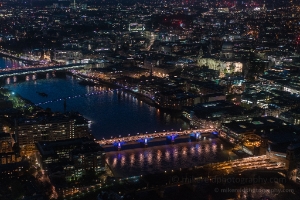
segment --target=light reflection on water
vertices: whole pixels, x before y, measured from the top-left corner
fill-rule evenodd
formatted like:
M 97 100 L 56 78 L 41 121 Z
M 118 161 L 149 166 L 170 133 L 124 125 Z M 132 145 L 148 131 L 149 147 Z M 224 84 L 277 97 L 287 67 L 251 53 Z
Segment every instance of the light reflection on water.
M 26 66 L 23 62 L 11 59 L 10 58 L 0 57 L 0 69 L 9 68 L 13 68 L 24 67 Z
M 228 158 L 222 150 L 224 147 L 219 139 L 214 139 L 210 141 L 193 142 L 159 146 L 153 147 L 133 149 L 121 151 L 109 152 L 107 154 L 107 161 L 113 170 L 116 176 L 124 176 L 122 177 L 132 176 L 150 173 L 155 173 L 162 172 L 166 170 L 176 169 L 183 168 L 190 168 L 199 165 L 207 164 L 207 163 L 227 160 Z M 230 148 L 225 147 L 226 150 Z
M 189 124 L 176 117 L 171 116 L 163 112 L 140 101 L 132 94 L 120 91 L 109 92 L 107 87 L 98 86 L 92 87 L 80 85 L 76 79 L 68 76 L 66 79 L 61 79 L 50 77 L 50 79 L 38 79 L 33 82 L 31 77 L 29 81 L 15 83 L 12 77 L 6 81 L 11 82 L 4 87 L 11 90 L 34 103 L 40 103 L 57 99 L 89 93 L 102 91 L 101 95 L 95 95 L 87 96 L 84 98 L 67 99 L 67 111 L 72 111 L 79 112 L 84 116 L 93 122 L 91 126 L 93 135 L 98 139 L 114 137 L 119 135 L 126 136 L 129 134 L 134 135 L 138 133 L 152 133 L 155 131 L 187 129 Z M 63 100 L 40 105 L 45 109 L 49 107 L 53 111 L 64 112 Z M 49 95 L 47 97 L 42 97 L 36 92 L 43 92 Z

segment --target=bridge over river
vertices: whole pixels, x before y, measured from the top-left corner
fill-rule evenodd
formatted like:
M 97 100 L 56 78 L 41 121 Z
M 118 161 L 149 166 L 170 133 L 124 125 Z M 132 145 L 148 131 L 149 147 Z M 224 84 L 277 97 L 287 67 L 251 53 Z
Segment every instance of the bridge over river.
M 83 68 L 87 66 L 87 64 L 70 64 L 70 65 L 52 66 L 42 66 L 23 68 L 9 68 L 1 69 L 0 72 L 0 78 L 8 77 L 13 76 L 25 75 L 37 73 L 42 73 L 54 71 L 61 71 L 66 70 Z
M 123 145 L 128 145 L 137 143 L 141 143 L 147 146 L 149 142 L 162 140 L 166 140 L 170 142 L 170 143 L 174 143 L 176 139 L 176 138 L 185 136 L 186 137 L 190 136 L 192 138 L 196 140 L 200 140 L 202 137 L 202 139 L 211 134 L 213 134 L 217 135 L 217 133 L 215 129 L 191 129 L 193 130 L 173 131 L 174 130 L 168 131 L 158 132 L 142 134 L 137 133 L 136 135 L 132 135 L 124 136 L 119 135 L 119 137 L 112 137 L 109 139 L 102 138 L 104 139 L 96 141 L 105 148 L 106 147 L 110 147 L 114 146 L 118 148 L 119 151 Z

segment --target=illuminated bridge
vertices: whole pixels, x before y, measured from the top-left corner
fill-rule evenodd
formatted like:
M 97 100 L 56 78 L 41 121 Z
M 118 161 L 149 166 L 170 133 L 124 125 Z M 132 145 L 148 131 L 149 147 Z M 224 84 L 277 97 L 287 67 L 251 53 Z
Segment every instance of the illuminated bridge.
M 20 68 L 14 69 L 16 68 L 6 69 L 2 69 L 0 72 L 0 78 L 5 77 L 16 76 L 21 75 L 25 75 L 37 73 L 42 73 L 54 71 L 70 70 L 71 69 L 83 68 L 88 64 L 69 64 L 71 65 L 55 66 L 48 66 L 40 67 L 42 66 L 29 68 L 22 69 L 24 68 Z
M 194 130 L 176 131 L 158 132 L 146 134 L 139 134 L 131 136 L 132 135 L 130 135 L 123 137 L 120 134 L 118 138 L 104 139 L 96 141 L 101 145 L 109 147 L 110 146 L 114 146 L 119 150 L 121 150 L 122 146 L 126 144 L 130 144 L 139 143 L 144 144 L 142 145 L 147 146 L 149 141 L 154 140 L 161 140 L 165 138 L 169 143 L 175 143 L 177 137 L 184 136 L 189 137 L 193 140 L 198 140 L 205 139 L 207 135 L 213 134 L 216 135 L 219 133 L 214 130 L 216 129 L 196 129 Z

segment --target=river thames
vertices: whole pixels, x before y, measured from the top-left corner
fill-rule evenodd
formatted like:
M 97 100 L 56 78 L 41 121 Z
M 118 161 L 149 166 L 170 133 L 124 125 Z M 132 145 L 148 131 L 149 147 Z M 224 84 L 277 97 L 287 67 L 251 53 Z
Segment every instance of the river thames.
M 112 90 L 109 88 L 101 86 L 86 86 L 79 84 L 79 80 L 69 76 L 65 78 L 56 78 L 52 73 L 46 78 L 42 78 L 36 77 L 34 81 L 32 75 L 28 76 L 26 80 L 20 81 L 20 78 L 15 79 L 12 77 L 6 80 L 5 88 L 9 89 L 34 103 L 49 102 L 41 105 L 44 109 L 49 108 L 53 111 L 64 112 L 63 101 L 58 101 L 52 102 L 53 100 L 60 99 L 81 95 L 82 97 L 67 99 L 67 111 L 79 112 L 88 119 L 92 121 L 91 130 L 96 139 L 108 138 L 121 135 L 148 133 L 185 129 L 189 129 L 189 124 L 180 119 L 148 105 L 139 100 L 132 94 L 121 91 Z M 149 148 L 142 148 L 130 149 L 122 151 L 113 151 L 107 152 L 107 161 L 113 170 L 116 176 L 132 176 L 150 173 L 155 173 L 171 169 L 188 168 L 198 165 L 228 159 L 227 148 L 219 139 L 213 138 L 205 141 L 197 142 L 187 142 L 171 145 L 162 145 Z M 95 92 L 101 92 L 101 94 L 87 96 L 83 94 L 90 94 Z M 47 93 L 47 97 L 40 96 L 37 92 Z
M 107 161 L 114 173 L 115 177 L 126 177 L 158 173 L 166 171 L 183 169 L 186 168 L 191 168 L 195 166 L 207 164 L 212 162 L 227 161 L 229 157 L 228 153 L 231 148 L 227 145 L 222 143 L 218 138 L 208 139 L 196 142 L 188 142 L 188 138 L 187 141 L 183 143 L 167 144 L 159 146 L 154 146 L 147 148 L 140 148 L 109 152 L 107 154 Z M 232 153 L 230 156 L 233 157 Z
M 106 138 L 114 136 L 142 133 L 175 129 L 176 130 L 189 128 L 189 124 L 178 118 L 163 112 L 156 108 L 150 106 L 143 102 L 138 100 L 135 96 L 129 93 L 113 91 L 107 92 L 108 88 L 99 86 L 95 87 L 80 85 L 78 80 L 70 76 L 63 78 L 55 78 L 50 72 L 46 78 L 42 78 L 36 77 L 35 81 L 32 74 L 26 77 L 27 81 L 20 81 L 20 77 L 13 78 L 13 77 L 7 79 L 4 87 L 11 90 L 34 103 L 39 103 L 67 97 L 102 91 L 100 95 L 93 95 L 79 98 L 67 99 L 67 107 L 66 111 L 70 111 L 79 112 L 88 119 L 92 121 L 91 129 L 94 136 L 98 139 Z M 19 67 L 23 66 L 22 62 L 0 57 L 0 69 L 6 68 Z M 63 101 L 59 101 L 41 105 L 42 108 L 51 108 L 52 111 L 64 112 Z M 37 92 L 47 93 L 47 97 L 40 96 Z
M 138 100 L 135 96 L 128 93 L 115 91 L 107 91 L 109 88 L 97 86 L 92 87 L 80 85 L 78 80 L 76 80 L 72 77 L 67 76 L 65 79 L 57 78 L 53 78 L 37 80 L 32 80 L 14 83 L 13 80 L 7 81 L 11 84 L 5 84 L 5 88 L 9 89 L 36 104 L 39 103 L 67 97 L 102 91 L 101 94 L 69 99 L 67 101 L 67 111 L 79 112 L 88 119 L 92 121 L 91 129 L 94 136 L 98 139 L 114 136 L 142 133 L 175 129 L 173 130 L 186 129 L 189 127 L 187 123 L 180 119 L 172 116 L 146 104 Z M 51 108 L 52 111 L 64 112 L 63 100 L 40 105 L 44 108 Z M 47 93 L 48 97 L 41 96 L 37 92 Z

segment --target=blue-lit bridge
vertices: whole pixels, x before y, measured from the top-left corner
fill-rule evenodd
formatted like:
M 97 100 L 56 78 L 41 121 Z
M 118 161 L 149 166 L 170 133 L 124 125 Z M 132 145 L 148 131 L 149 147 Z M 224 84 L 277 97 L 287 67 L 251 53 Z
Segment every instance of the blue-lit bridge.
M 121 150 L 122 146 L 126 144 L 130 144 L 139 143 L 144 144 L 142 145 L 147 146 L 149 141 L 154 140 L 165 139 L 171 143 L 175 143 L 176 139 L 177 138 L 181 136 L 189 136 L 191 139 L 198 140 L 204 139 L 211 134 L 217 135 L 219 133 L 214 129 L 196 129 L 194 130 L 174 131 L 160 132 L 141 134 L 137 133 L 136 135 L 130 135 L 123 137 L 120 134 L 119 137 L 107 139 L 98 140 L 97 142 L 101 145 L 104 146 L 114 146 L 119 150 Z
M 0 78 L 5 77 L 15 76 L 32 74 L 37 73 L 42 73 L 56 71 L 60 71 L 73 69 L 77 69 L 86 67 L 87 64 L 69 64 L 71 65 L 55 66 L 44 66 L 25 68 L 14 68 L 4 69 L 0 70 Z

